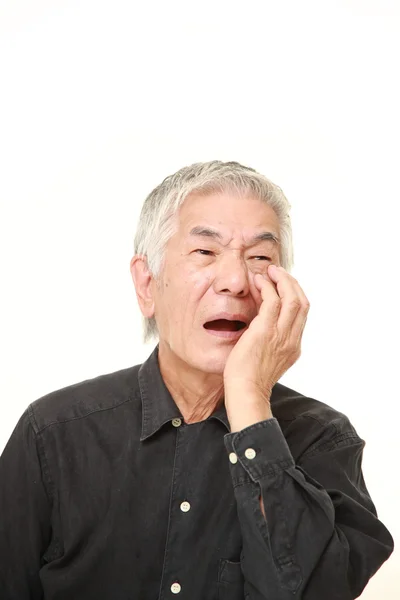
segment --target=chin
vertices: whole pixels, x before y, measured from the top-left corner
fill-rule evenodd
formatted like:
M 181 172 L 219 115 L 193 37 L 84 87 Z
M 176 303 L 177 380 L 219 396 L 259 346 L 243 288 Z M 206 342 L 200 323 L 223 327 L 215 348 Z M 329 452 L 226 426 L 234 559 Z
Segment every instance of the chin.
M 195 354 L 194 358 L 195 362 L 199 369 L 205 372 L 223 375 L 224 369 L 232 347 L 220 347 L 212 350 L 204 349 L 202 353 L 196 349 L 194 350 Z

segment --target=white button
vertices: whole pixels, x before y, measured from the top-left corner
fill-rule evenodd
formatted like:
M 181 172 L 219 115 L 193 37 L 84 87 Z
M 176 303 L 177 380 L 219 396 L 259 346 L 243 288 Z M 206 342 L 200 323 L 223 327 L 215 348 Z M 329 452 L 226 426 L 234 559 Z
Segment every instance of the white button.
M 172 421 L 173 426 L 175 427 L 179 427 L 181 424 L 181 419 L 179 418 L 174 418 Z
M 191 507 L 189 502 L 185 501 L 181 503 L 180 507 L 183 512 L 187 512 L 189 511 Z
M 232 451 L 229 455 L 229 458 L 230 462 L 234 464 L 237 463 L 237 455 L 233 452 Z
M 256 455 L 255 449 L 249 448 L 245 450 L 245 456 L 249 459 L 253 459 Z
M 180 592 L 181 591 L 181 587 L 180 584 L 175 582 L 176 583 L 172 584 L 171 589 L 172 593 L 176 594 Z

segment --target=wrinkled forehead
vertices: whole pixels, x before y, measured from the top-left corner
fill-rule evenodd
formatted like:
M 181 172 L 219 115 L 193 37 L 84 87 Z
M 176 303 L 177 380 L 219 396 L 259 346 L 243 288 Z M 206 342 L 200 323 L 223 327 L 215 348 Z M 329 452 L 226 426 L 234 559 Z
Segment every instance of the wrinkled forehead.
M 253 244 L 258 241 L 269 241 L 275 244 L 279 244 L 279 238 L 280 230 L 278 217 L 272 207 L 265 202 L 253 196 L 242 196 L 226 193 L 191 194 L 186 198 L 176 215 L 177 234 L 180 239 L 190 240 L 194 237 L 204 237 L 223 243 L 234 231 L 248 243 Z

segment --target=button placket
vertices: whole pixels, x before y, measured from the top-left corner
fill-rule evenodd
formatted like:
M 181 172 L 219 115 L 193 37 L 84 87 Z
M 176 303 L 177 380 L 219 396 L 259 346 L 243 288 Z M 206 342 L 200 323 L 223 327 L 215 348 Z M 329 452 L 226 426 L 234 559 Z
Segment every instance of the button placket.
M 182 590 L 181 586 L 178 582 L 174 582 L 171 586 L 171 592 L 174 594 L 178 594 Z M 191 508 L 190 503 L 186 501 L 184 501 L 180 504 L 180 508 L 182 512 L 188 512 Z M 172 425 L 177 428 L 181 426 L 182 424 L 182 419 L 178 418 L 174 418 L 173 420 L 172 418 Z

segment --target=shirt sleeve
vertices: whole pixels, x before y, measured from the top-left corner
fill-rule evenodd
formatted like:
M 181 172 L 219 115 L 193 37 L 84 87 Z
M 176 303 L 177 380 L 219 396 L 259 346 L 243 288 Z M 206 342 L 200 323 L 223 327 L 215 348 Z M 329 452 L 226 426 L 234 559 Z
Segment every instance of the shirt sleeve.
M 50 525 L 50 505 L 42 479 L 39 441 L 32 427 L 27 409 L 18 422 L 0 458 L 0 599 L 5 600 L 42 600 L 43 594 L 39 574 L 42 563 L 41 559 L 48 545 L 51 536 Z
M 391 534 L 379 519 L 374 505 L 365 485 L 361 465 L 365 441 L 359 438 L 352 427 L 345 434 L 328 425 L 325 435 L 295 462 L 277 419 L 271 418 L 234 433 L 226 434 L 223 439 L 230 458 L 230 467 L 243 541 L 241 557 L 241 566 L 245 581 L 245 596 L 251 600 L 285 600 L 289 599 L 314 600 L 352 600 L 359 597 L 369 580 L 392 553 L 394 544 Z M 263 500 L 265 519 L 260 508 L 260 494 Z

